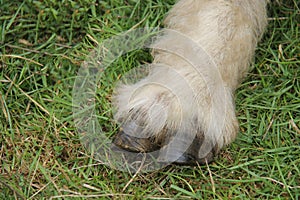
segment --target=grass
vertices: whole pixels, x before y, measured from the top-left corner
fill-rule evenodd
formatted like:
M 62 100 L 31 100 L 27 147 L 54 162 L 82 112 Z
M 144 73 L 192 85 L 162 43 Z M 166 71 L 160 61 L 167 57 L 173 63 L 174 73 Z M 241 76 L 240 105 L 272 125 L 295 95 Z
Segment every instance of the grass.
M 240 124 L 240 132 L 236 142 L 223 150 L 213 163 L 207 166 L 191 167 L 169 166 L 159 171 L 135 175 L 111 169 L 105 165 L 93 159 L 90 153 L 81 144 L 72 117 L 72 90 L 77 71 L 91 50 L 99 43 L 112 36 L 134 27 L 159 26 L 174 0 L 119 1 L 115 0 L 97 2 L 93 0 L 69 1 L 48 0 L 44 1 L 16 1 L 0 0 L 0 133 L 0 199 L 108 199 L 112 198 L 119 199 L 174 199 L 300 199 L 300 89 L 300 9 L 295 0 L 273 2 L 269 7 L 269 24 L 268 29 L 257 51 L 255 62 L 248 76 L 239 89 L 236 96 L 237 112 Z M 151 60 L 146 52 L 135 51 L 121 58 L 113 64 L 97 93 L 99 97 L 99 121 L 106 131 L 113 133 L 115 126 L 110 119 L 109 104 L 113 81 L 126 69 Z

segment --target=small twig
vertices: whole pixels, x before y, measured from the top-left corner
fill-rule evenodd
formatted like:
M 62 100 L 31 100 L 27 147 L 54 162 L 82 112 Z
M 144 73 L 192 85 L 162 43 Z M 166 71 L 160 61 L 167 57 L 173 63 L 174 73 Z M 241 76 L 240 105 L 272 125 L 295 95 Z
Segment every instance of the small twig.
M 287 17 L 269 17 L 268 19 L 269 21 L 280 20 L 286 20 L 290 18 Z
M 125 186 L 122 191 L 123 193 L 127 188 L 133 181 L 138 174 L 141 170 L 144 165 L 145 157 L 144 155 L 142 162 L 140 166 L 136 172 L 133 176 Z
M 0 55 L 3 57 L 17 58 L 25 60 L 33 63 L 40 66 L 44 66 L 44 65 L 38 62 L 31 59 L 26 58 L 18 55 L 7 54 L 5 55 Z
M 27 199 L 29 200 L 32 199 L 37 195 L 43 190 L 51 183 L 53 183 L 51 181 L 49 182 L 42 187 L 36 192 L 31 196 Z M 61 174 L 57 175 L 56 177 L 53 178 L 55 179 Z
M 79 192 L 78 192 L 66 189 L 60 189 L 60 193 L 61 192 L 77 195 L 83 195 Z
M 282 186 L 284 187 L 282 188 L 288 187 L 286 188 L 293 189 L 300 189 L 300 186 L 295 186 L 295 187 L 287 185 L 286 185 L 283 183 L 272 178 L 268 177 L 261 177 L 261 178 L 269 180 Z
M 9 44 L 6 44 L 6 46 L 11 48 L 18 49 L 33 53 L 42 54 L 51 56 L 55 56 L 54 55 L 47 52 L 42 52 L 37 50 L 31 49 L 26 48 L 13 45 Z
M 289 121 L 291 125 L 295 130 L 298 134 L 300 134 L 300 130 L 293 120 L 291 120 Z
M 144 18 L 136 24 L 133 26 L 127 31 L 126 30 L 127 33 L 135 29 L 143 23 L 147 18 L 147 16 Z
M 76 195 L 73 194 L 69 195 L 61 195 L 49 197 L 51 198 L 49 200 L 60 198 L 65 198 L 69 197 L 78 198 L 93 198 L 108 197 L 120 197 L 124 196 L 128 197 L 132 197 L 135 195 L 125 194 L 102 194 L 96 195 L 98 194 L 90 195 Z
M 66 48 L 71 49 L 72 47 L 72 46 L 58 43 L 55 43 L 56 46 L 57 44 L 57 46 Z
M 273 116 L 263 136 L 262 140 L 264 140 L 266 137 L 269 131 L 272 126 L 274 121 L 274 117 Z
M 211 183 L 212 184 L 212 188 L 214 195 L 216 193 L 215 184 L 214 180 L 213 179 L 212 173 L 208 164 L 207 159 L 205 159 L 206 165 L 208 169 L 209 174 Z
M 7 44 L 5 45 L 11 48 L 14 48 L 23 50 L 29 52 L 40 54 L 46 55 L 49 56 L 57 56 L 57 55 L 46 52 L 42 52 L 38 50 L 25 48 L 9 44 Z M 75 61 L 69 57 L 65 55 L 61 54 L 63 55 L 58 55 L 66 59 L 71 61 L 72 63 L 76 64 L 80 64 L 80 62 L 76 61 Z M 70 46 L 61 44 L 55 43 L 58 47 L 59 46 L 66 48 L 73 48 L 71 47 Z M 38 64 L 42 66 L 44 66 L 40 64 L 40 63 Z M 27 60 L 31 60 L 29 59 L 24 59 Z
M 99 192 L 101 192 L 101 190 L 93 186 L 89 185 L 85 183 L 84 182 L 83 187 L 90 189 L 91 190 L 93 190 Z
M 207 159 L 205 159 L 206 165 L 208 169 L 209 174 L 211 183 L 212 184 L 212 188 L 214 195 L 216 193 L 215 184 L 215 183 L 213 179 L 212 173 L 208 164 Z M 197 164 L 198 168 L 202 171 L 201 168 L 200 164 L 197 162 Z M 206 180 L 206 178 L 202 172 L 202 174 L 202 175 Z
M 87 34 L 87 37 L 91 39 L 96 45 L 99 45 L 99 42 L 89 34 Z

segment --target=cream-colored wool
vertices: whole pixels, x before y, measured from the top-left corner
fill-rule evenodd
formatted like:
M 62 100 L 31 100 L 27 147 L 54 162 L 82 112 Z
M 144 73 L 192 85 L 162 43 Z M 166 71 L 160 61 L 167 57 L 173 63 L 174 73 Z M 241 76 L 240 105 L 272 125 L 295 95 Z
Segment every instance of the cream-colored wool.
M 215 152 L 235 139 L 238 131 L 238 123 L 235 115 L 234 92 L 247 71 L 252 60 L 257 43 L 261 37 L 267 24 L 266 7 L 266 0 L 180 0 L 171 10 L 165 20 L 165 26 L 180 33 L 168 32 L 153 45 L 157 50 L 153 51 L 154 61 L 149 75 L 140 81 L 132 85 L 121 85 L 117 88 L 114 100 L 117 111 L 115 116 L 116 120 L 122 123 L 123 129 L 127 134 L 137 137 L 145 138 L 150 137 L 155 138 L 155 143 L 169 143 L 165 139 L 175 135 L 184 140 L 190 141 L 196 134 L 205 141 L 202 145 L 203 150 L 199 151 L 199 158 L 204 158 L 214 148 Z M 203 51 L 197 51 L 195 46 L 187 46 L 188 42 L 178 38 L 179 33 L 193 41 Z M 172 49 L 182 52 L 183 56 L 164 50 L 165 49 Z M 196 63 L 189 62 L 189 55 L 196 57 Z

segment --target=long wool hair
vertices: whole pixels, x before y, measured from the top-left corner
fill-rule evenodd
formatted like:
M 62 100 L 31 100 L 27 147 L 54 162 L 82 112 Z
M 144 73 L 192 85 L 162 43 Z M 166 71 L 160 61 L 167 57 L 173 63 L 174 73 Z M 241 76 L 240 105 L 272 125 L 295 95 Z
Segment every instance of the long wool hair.
M 238 131 L 238 123 L 235 115 L 234 92 L 247 71 L 252 60 L 257 43 L 261 37 L 267 24 L 266 8 L 267 0 L 180 0 L 171 10 L 165 20 L 165 26 L 177 32 L 175 33 L 169 32 L 155 42 L 154 58 L 149 75 L 135 84 L 125 84 L 118 86 L 114 99 L 114 104 L 117 109 L 115 116 L 116 120 L 122 123 L 122 131 L 137 138 L 145 138 L 150 141 L 150 146 L 139 147 L 137 151 L 150 151 L 153 146 L 164 147 L 174 136 L 179 137 L 177 145 L 167 152 L 162 152 L 161 158 L 170 161 L 173 154 L 183 153 L 189 149 L 180 147 L 187 141 L 192 142 L 193 147 L 189 151 L 197 151 L 193 158 L 200 162 L 206 157 L 209 162 L 221 148 L 234 140 Z M 181 52 L 183 56 L 164 50 L 166 48 Z M 191 46 L 179 36 L 180 34 L 192 41 Z M 128 144 L 121 144 L 121 148 L 127 145 L 132 145 L 129 141 Z M 199 138 L 195 143 L 193 138 Z

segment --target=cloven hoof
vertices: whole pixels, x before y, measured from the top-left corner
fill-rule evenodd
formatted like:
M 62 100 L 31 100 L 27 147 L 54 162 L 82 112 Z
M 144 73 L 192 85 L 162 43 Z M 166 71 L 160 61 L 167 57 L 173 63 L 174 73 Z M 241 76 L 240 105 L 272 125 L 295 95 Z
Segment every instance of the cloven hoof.
M 197 163 L 201 165 L 212 162 L 214 158 L 217 153 L 217 145 L 203 158 L 199 158 L 199 151 L 203 142 L 204 137 L 196 136 L 192 142 L 191 142 L 190 146 L 183 151 L 180 144 L 174 145 L 177 147 L 172 147 L 168 146 L 169 141 L 170 143 L 171 138 L 166 139 L 159 143 L 151 138 L 140 138 L 132 136 L 127 134 L 121 129 L 113 138 L 113 143 L 118 147 L 126 151 L 140 153 L 149 153 L 155 151 L 160 151 L 159 155 L 156 162 L 167 163 L 172 162 L 173 164 L 182 165 L 197 165 Z

